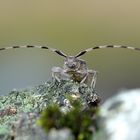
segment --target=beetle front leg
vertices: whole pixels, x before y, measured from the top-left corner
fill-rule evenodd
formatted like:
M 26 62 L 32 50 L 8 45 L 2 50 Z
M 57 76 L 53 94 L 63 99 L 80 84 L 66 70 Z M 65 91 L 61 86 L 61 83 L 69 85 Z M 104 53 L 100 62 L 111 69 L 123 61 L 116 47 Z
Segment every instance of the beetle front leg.
M 61 73 L 63 69 L 59 67 L 53 67 L 52 70 L 52 77 L 54 81 L 58 81 L 60 84 L 61 78 Z
M 66 72 L 65 70 L 59 67 L 53 67 L 52 70 L 52 77 L 54 80 L 59 82 L 60 84 L 61 80 L 71 79 L 70 78 L 70 77 Z
M 87 81 L 88 74 L 87 72 L 83 78 L 80 83 L 83 84 L 81 83 L 85 83 L 86 79 Z
M 93 90 L 95 88 L 97 76 L 97 71 L 91 70 L 87 70 L 87 72 L 83 78 L 80 83 L 84 83 L 91 87 Z

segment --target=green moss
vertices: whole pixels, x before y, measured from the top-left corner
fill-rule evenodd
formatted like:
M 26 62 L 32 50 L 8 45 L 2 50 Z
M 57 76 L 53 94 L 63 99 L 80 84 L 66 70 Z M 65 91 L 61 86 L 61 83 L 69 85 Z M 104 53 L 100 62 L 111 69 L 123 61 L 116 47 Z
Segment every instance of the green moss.
M 81 105 L 80 101 L 76 100 L 71 103 L 73 107 L 69 112 L 65 113 L 61 112 L 59 107 L 56 105 L 52 105 L 45 109 L 42 113 L 40 118 L 38 122 L 39 125 L 43 127 L 46 131 L 48 133 L 50 129 L 54 128 L 58 129 L 69 128 L 72 132 L 75 137 L 76 140 L 90 140 L 92 137 L 92 130 L 89 128 L 94 128 L 95 131 L 96 129 L 96 120 L 93 119 L 96 114 L 98 109 L 96 108 L 89 108 L 85 110 L 83 110 L 83 106 Z

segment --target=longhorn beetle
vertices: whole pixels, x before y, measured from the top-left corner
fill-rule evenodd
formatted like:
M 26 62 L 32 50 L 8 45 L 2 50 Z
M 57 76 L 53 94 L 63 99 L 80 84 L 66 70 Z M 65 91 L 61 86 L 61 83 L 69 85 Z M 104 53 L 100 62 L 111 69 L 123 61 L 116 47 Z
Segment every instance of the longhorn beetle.
M 2 48 L 0 48 L 0 51 L 2 51 L 10 49 L 27 48 L 33 48 L 46 49 L 51 51 L 63 57 L 64 57 L 64 64 L 63 68 L 57 67 L 53 67 L 52 70 L 52 78 L 57 81 L 60 82 L 62 80 L 67 79 L 71 79 L 76 82 L 88 84 L 87 85 L 94 89 L 96 84 L 97 71 L 93 70 L 89 70 L 87 66 L 85 61 L 79 58 L 81 56 L 88 52 L 93 51 L 97 49 L 108 48 L 122 48 L 129 49 L 133 50 L 140 51 L 140 48 L 136 48 L 127 46 L 117 45 L 110 45 L 98 46 L 90 48 L 87 49 L 80 52 L 76 55 L 75 56 L 71 56 L 67 55 L 61 51 L 53 48 L 51 48 L 47 46 L 36 46 L 29 45 L 25 46 L 17 46 Z

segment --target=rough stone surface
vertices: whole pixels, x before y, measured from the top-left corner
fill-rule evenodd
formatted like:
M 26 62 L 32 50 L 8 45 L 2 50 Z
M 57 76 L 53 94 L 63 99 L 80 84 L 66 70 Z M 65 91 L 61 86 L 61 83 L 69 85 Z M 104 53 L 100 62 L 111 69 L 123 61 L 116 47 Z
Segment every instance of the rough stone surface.
M 96 106 L 99 102 L 100 100 L 98 96 L 95 91 L 87 86 L 88 85 L 76 83 L 72 81 L 61 81 L 61 83 L 51 81 L 46 83 L 45 84 L 30 88 L 22 90 L 15 90 L 9 93 L 8 95 L 4 96 L 0 96 L 0 140 L 10 140 L 11 135 L 12 136 L 17 138 L 14 140 L 22 140 L 21 136 L 26 135 L 26 140 L 30 139 L 30 140 L 34 139 L 35 140 L 45 140 L 47 139 L 43 139 L 44 135 L 44 134 L 40 128 L 33 124 L 36 124 L 34 123 L 30 123 L 35 121 L 41 111 L 45 108 L 51 104 L 58 104 L 62 111 L 65 112 L 69 111 L 72 107 L 67 97 L 69 96 L 73 98 L 74 99 L 80 98 L 81 102 L 84 107 L 84 108 L 88 108 L 90 106 Z M 34 113 L 32 121 L 30 119 L 30 115 Z M 42 135 L 38 135 L 39 132 Z
M 40 127 L 36 125 L 36 119 L 39 117 L 34 113 L 23 113 L 25 114 L 20 114 L 19 118 L 18 116 L 18 122 L 17 120 L 14 124 L 13 122 L 11 134 L 13 135 L 14 138 L 15 136 L 15 140 L 47 140 L 47 138 L 46 134 Z
M 102 105 L 101 110 L 101 114 L 100 129 L 98 134 L 96 140 L 140 140 L 140 89 L 135 89 L 137 90 L 133 90 L 122 92 L 118 95 L 108 100 Z
M 69 129 L 63 129 L 59 130 L 54 129 L 50 130 L 50 131 L 48 135 L 48 140 L 75 140 L 74 137 Z

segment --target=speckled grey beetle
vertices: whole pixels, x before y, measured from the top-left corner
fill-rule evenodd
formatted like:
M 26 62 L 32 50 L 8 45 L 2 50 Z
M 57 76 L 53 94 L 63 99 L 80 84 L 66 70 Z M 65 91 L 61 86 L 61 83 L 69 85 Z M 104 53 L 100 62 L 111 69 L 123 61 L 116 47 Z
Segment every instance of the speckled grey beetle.
M 123 48 L 140 51 L 140 48 L 136 48 L 127 46 L 117 45 L 108 45 L 93 47 L 80 52 L 77 55 L 73 56 L 69 56 L 63 53 L 62 51 L 45 46 L 34 46 L 28 45 L 26 46 L 17 46 L 2 48 L 0 48 L 0 52 L 1 51 L 9 49 L 27 48 L 32 48 L 47 49 L 58 54 L 59 55 L 64 57 L 64 64 L 63 68 L 57 67 L 53 67 L 52 70 L 52 75 L 53 79 L 58 81 L 59 83 L 62 80 L 67 79 L 71 79 L 76 82 L 88 84 L 87 85 L 94 89 L 96 84 L 97 71 L 93 70 L 89 70 L 87 66 L 85 61 L 79 58 L 81 56 L 88 52 L 96 49 L 109 48 Z

